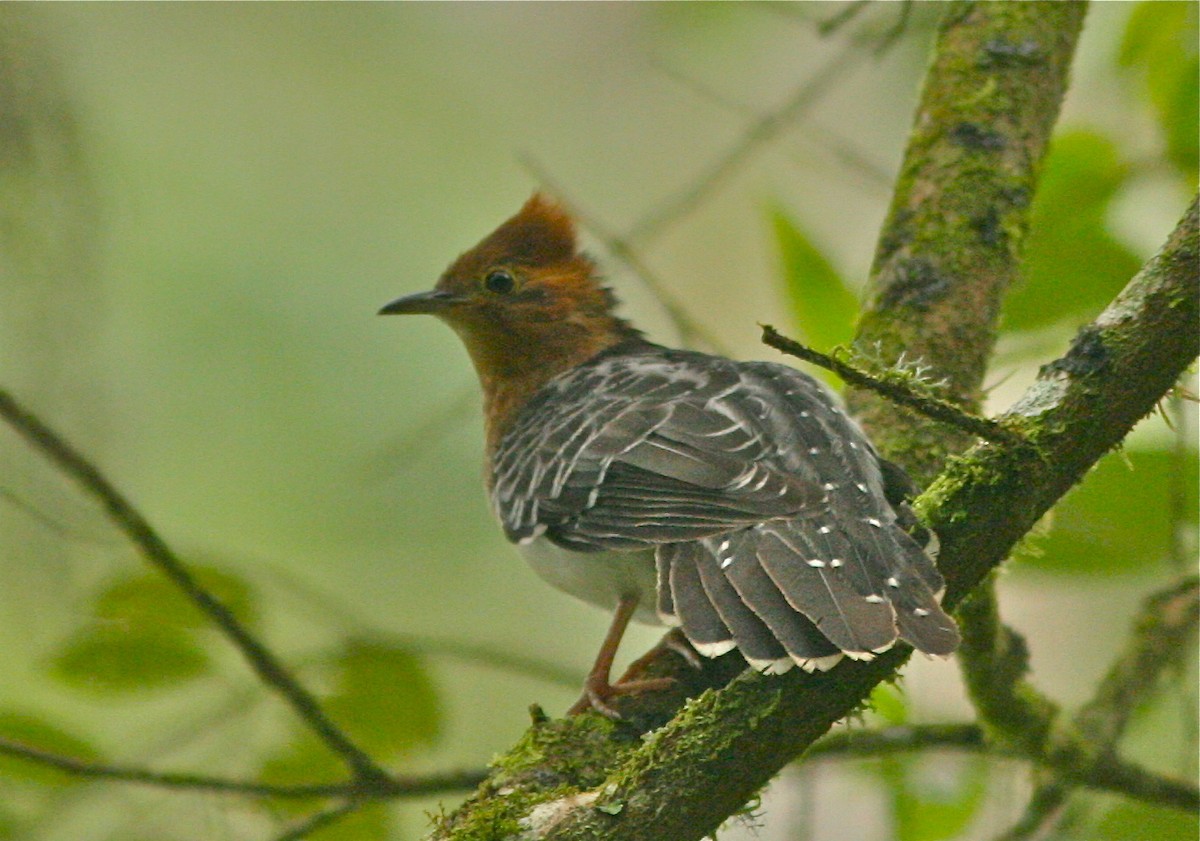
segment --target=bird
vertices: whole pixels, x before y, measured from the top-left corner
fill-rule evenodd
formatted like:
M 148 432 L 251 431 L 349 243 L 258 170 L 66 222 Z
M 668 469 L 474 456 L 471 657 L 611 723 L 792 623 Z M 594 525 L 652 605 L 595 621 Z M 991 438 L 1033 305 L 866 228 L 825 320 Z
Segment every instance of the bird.
M 661 686 L 661 679 L 611 683 L 611 667 L 625 629 L 632 620 L 677 628 L 697 654 L 713 659 L 736 649 L 749 666 L 764 674 L 829 670 L 845 657 L 867 661 L 902 641 L 931 656 L 948 657 L 960 643 L 956 623 L 940 606 L 944 583 L 935 563 L 936 537 L 919 523 L 906 501 L 916 489 L 900 468 L 883 458 L 825 387 L 796 368 L 774 362 L 744 361 L 656 344 L 616 312 L 618 301 L 589 255 L 580 248 L 574 219 L 560 203 L 537 191 L 516 214 L 450 264 L 432 290 L 396 298 L 380 314 L 433 314 L 457 332 L 473 364 L 483 391 L 487 493 L 504 533 L 542 579 L 560 590 L 613 612 L 612 623 L 573 713 L 590 707 L 615 718 L 614 697 Z

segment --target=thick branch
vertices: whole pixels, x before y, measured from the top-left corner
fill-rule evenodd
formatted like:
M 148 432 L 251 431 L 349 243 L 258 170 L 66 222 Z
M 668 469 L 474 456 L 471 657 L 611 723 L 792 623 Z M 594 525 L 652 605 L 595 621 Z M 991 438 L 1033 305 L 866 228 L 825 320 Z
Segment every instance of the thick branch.
M 1200 351 L 1196 327 L 1200 294 L 1195 266 L 1199 255 L 1195 202 L 1166 245 L 1095 322 L 1083 330 L 1066 355 L 1043 368 L 1038 380 L 1009 414 L 1038 448 L 1036 454 L 981 444 L 951 466 L 917 502 L 940 535 L 948 589 L 946 601 L 952 608 L 996 566 L 1038 518 L 1143 416 L 1149 413 Z M 745 672 L 722 691 L 705 693 L 641 745 L 615 747 L 606 757 L 613 765 L 604 784 L 582 798 L 578 795 L 543 806 L 537 814 L 554 818 L 533 837 L 561 840 L 612 838 L 635 841 L 699 838 L 712 830 L 833 723 L 851 712 L 878 682 L 893 675 L 908 655 L 895 649 L 869 663 L 846 663 L 827 674 L 768 676 Z M 538 749 L 511 758 L 505 774 L 531 773 L 545 762 L 552 746 L 540 743 Z M 448 837 L 468 824 L 465 813 L 444 825 Z M 569 741 L 570 723 L 556 733 L 555 742 Z M 602 742 L 588 759 L 603 762 Z
M 1196 325 L 1199 314 L 1200 285 L 1195 268 L 1199 255 L 1195 201 L 1166 246 L 1093 324 L 1083 330 L 1066 356 L 1048 365 L 1011 414 L 1028 420 L 1027 433 L 1041 448 L 1040 457 L 1021 456 L 984 443 L 949 468 L 919 501 L 942 540 L 950 606 L 954 606 L 996 566 L 1039 517 L 1142 417 L 1149 413 L 1200 351 Z M 907 656 L 897 650 L 868 663 L 848 663 L 825 675 L 765 676 L 745 673 L 723 691 L 704 695 L 632 755 L 611 778 L 596 806 L 620 808 L 619 824 L 605 811 L 579 809 L 547 839 L 620 838 L 632 841 L 698 838 L 712 829 L 831 724 L 853 710 L 876 683 L 895 672 Z
M 902 355 L 925 363 L 946 379 L 946 398 L 977 411 L 982 380 L 992 351 L 1003 292 L 1016 280 L 1036 180 L 1065 91 L 1069 65 L 1087 4 L 1069 3 L 958 3 L 949 8 L 940 32 L 934 62 L 927 77 L 887 221 L 880 237 L 871 276 L 871 295 L 860 322 L 854 344 L 862 353 L 880 357 L 889 366 Z M 871 392 L 849 389 L 848 404 L 885 454 L 905 467 L 923 486 L 938 471 L 946 455 L 966 449 L 972 439 L 928 424 Z
M 1000 294 L 1013 275 L 1038 165 L 1056 116 L 1083 11 L 1079 4 L 958 4 L 948 10 L 893 211 L 877 263 L 876 306 L 861 325 L 866 353 L 895 359 L 906 346 L 934 368 L 955 367 L 950 398 L 972 405 L 983 375 Z M 620 838 L 632 841 L 700 838 L 743 805 L 774 773 L 863 700 L 876 683 L 894 674 L 908 656 L 897 649 L 870 663 L 846 663 L 826 675 L 740 676 L 721 692 L 704 694 L 642 745 L 591 739 L 588 720 L 556 725 L 548 736 L 532 731 L 518 751 L 503 759 L 497 776 L 463 809 L 446 819 L 435 838 L 468 838 L 483 821 L 553 839 Z M 988 539 L 988 518 L 1002 516 L 1004 506 L 993 498 L 966 510 L 955 496 L 974 488 L 966 477 L 939 500 L 963 522 L 961 528 L 982 542 Z M 955 601 L 1005 554 L 1019 535 L 994 540 L 989 562 L 960 576 Z M 984 487 L 1002 483 L 1006 473 L 1022 471 L 1038 459 L 1026 452 L 973 477 Z M 927 478 L 946 450 L 943 429 L 913 450 L 931 453 Z M 931 312 L 940 318 L 933 343 L 905 342 Z M 904 329 L 891 336 L 881 306 L 910 309 Z M 544 804 L 538 792 L 564 786 L 590 791 Z M 571 775 L 574 752 L 586 753 L 587 776 Z M 969 356 L 947 336 L 980 344 Z M 539 782 L 537 773 L 552 768 L 551 783 Z M 501 808 L 495 796 L 502 789 L 511 808 Z M 955 314 L 969 323 L 963 329 L 951 328 Z M 937 196 L 942 190 L 956 193 L 942 203 Z
M 1037 449 L 1038 456 L 983 444 L 949 466 L 918 501 L 918 506 L 935 516 L 943 547 L 952 546 L 957 560 L 948 567 L 948 599 L 956 604 L 1040 518 L 1100 457 L 1117 445 L 1132 426 L 1151 411 L 1196 357 L 1200 344 L 1196 329 L 1200 283 L 1196 269 L 1200 253 L 1197 230 L 1197 203 L 1195 199 L 1163 248 L 1092 324 L 1082 327 L 1065 356 L 1042 367 L 1035 383 L 1001 420 L 1023 431 Z M 965 519 L 986 511 L 994 533 L 985 535 Z

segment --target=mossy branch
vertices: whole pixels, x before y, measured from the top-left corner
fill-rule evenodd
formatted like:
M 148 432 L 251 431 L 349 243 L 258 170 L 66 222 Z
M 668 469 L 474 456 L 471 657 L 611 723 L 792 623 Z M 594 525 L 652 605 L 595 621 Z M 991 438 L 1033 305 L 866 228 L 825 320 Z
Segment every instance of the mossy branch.
M 944 379 L 944 396 L 951 402 L 978 413 L 984 375 L 993 349 L 1002 296 L 1017 278 L 1036 183 L 1067 83 L 1070 61 L 1088 4 L 1066 3 L 954 3 L 947 7 L 889 211 L 877 245 L 869 292 L 853 345 L 863 354 L 878 356 L 889 367 L 902 357 L 921 361 Z M 850 388 L 848 404 L 882 451 L 923 485 L 939 472 L 946 457 L 973 444 L 971 436 L 931 425 L 872 391 Z
M 1200 315 L 1200 291 L 1195 266 L 1200 253 L 1195 202 L 1167 244 L 1096 321 L 1083 330 L 1066 355 L 1043 368 L 1037 381 L 1008 414 L 1039 447 L 1039 456 L 982 443 L 954 462 L 916 503 L 942 538 L 942 562 L 948 585 L 946 603 L 953 608 L 994 569 L 1041 515 L 1142 417 L 1149 413 L 1200 351 L 1195 325 Z M 557 841 L 610 838 L 637 841 L 701 838 L 741 805 L 782 766 L 863 701 L 874 685 L 893 675 L 908 653 L 894 650 L 869 663 L 847 663 L 824 675 L 763 676 L 745 672 L 722 691 L 708 692 L 689 703 L 677 717 L 636 748 L 622 750 L 619 762 L 585 807 L 573 800 L 553 828 L 538 836 Z
M 877 683 L 892 676 L 908 656 L 896 649 L 869 663 L 845 663 L 827 674 L 767 676 L 744 672 L 721 691 L 709 691 L 689 702 L 674 720 L 642 741 L 620 737 L 621 727 L 586 716 L 533 729 L 519 751 L 502 759 L 498 771 L 464 810 L 449 818 L 434 837 L 464 839 L 496 836 L 478 833 L 481 826 L 531 830 L 537 839 L 697 840 L 740 807 L 769 777 L 859 704 Z M 1041 515 L 1169 391 L 1200 350 L 1195 324 L 1200 316 L 1200 284 L 1194 267 L 1200 255 L 1197 206 L 1194 201 L 1163 249 L 1092 324 L 1084 328 L 1063 357 L 1043 367 L 1036 382 L 1006 415 L 1039 448 L 1036 458 L 1024 448 L 1006 448 L 984 443 L 952 462 L 916 503 L 942 537 L 948 604 L 954 607 L 995 568 Z M 1135 795 L 1151 788 L 1124 764 L 1111 764 L 1122 769 L 1121 789 Z M 1185 803 L 1192 802 L 1192 787 L 1177 785 Z
M 859 330 L 859 347 L 877 347 L 892 362 L 904 351 L 948 375 L 950 400 L 975 409 L 994 332 L 1000 297 L 1015 274 L 1037 172 L 1058 112 L 1084 9 L 1082 4 L 957 4 L 948 7 L 890 217 L 882 236 L 874 273 L 874 295 Z M 780 768 L 864 700 L 874 684 L 895 674 L 908 655 L 896 649 L 869 663 L 846 663 L 827 674 L 770 677 L 744 673 L 720 692 L 705 692 L 644 743 L 618 739 L 619 729 L 597 740 L 591 716 L 534 728 L 519 750 L 501 759 L 495 777 L 465 806 L 442 822 L 435 839 L 492 838 L 523 831 L 533 838 L 667 841 L 701 838 L 738 809 Z M 936 506 L 926 499 L 926 513 L 936 528 L 943 516 L 962 530 L 954 535 L 960 543 L 989 541 L 988 520 L 1007 514 L 996 498 L 964 506 L 961 499 L 995 486 L 1012 491 L 1032 465 L 1044 465 L 1029 449 L 982 446 L 982 454 L 1005 453 L 1008 459 L 972 474 L 973 458 L 961 462 L 954 484 L 941 487 Z M 964 449 L 970 438 L 947 441 L 944 428 L 922 434 L 920 423 L 895 423 L 896 407 L 867 396 L 854 403 L 885 451 L 926 480 L 935 475 L 947 453 Z M 986 562 L 952 575 L 951 605 L 984 577 L 1021 535 L 1004 532 L 992 545 Z M 1124 435 L 1131 423 L 1113 429 L 1112 443 Z M 1143 414 L 1162 391 L 1137 406 Z M 1013 507 L 1024 514 L 1030 507 L 1016 500 Z M 1091 422 L 1091 414 L 1082 411 L 1077 422 Z M 1043 512 L 1057 496 L 1041 500 Z M 1021 516 L 1023 529 L 1034 522 Z

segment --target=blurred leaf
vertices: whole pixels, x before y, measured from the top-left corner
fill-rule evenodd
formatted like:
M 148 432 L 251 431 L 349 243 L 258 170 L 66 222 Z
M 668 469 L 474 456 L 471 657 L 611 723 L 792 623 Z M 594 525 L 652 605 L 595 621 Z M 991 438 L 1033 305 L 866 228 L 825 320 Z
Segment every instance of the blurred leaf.
M 208 658 L 186 633 L 175 628 L 156 625 L 130 627 L 124 623 L 100 623 L 77 632 L 53 659 L 53 672 L 57 678 L 74 687 L 103 694 L 153 690 L 179 685 L 204 673 L 208 666 Z
M 1117 804 L 1100 819 L 1092 837 L 1097 841 L 1188 841 L 1195 841 L 1200 835 L 1200 819 L 1196 815 L 1126 800 Z
M 1142 2 L 1133 10 L 1125 31 L 1118 58 L 1120 65 L 1143 70 L 1147 91 L 1163 132 L 1170 160 L 1193 182 L 1200 162 L 1200 115 L 1198 78 L 1200 70 L 1197 42 L 1198 11 L 1196 2 Z
M 14 841 L 23 836 L 19 834 L 21 828 L 20 824 L 15 816 L 5 808 L 2 802 L 0 802 L 0 838 L 4 841 Z
M 307 836 L 312 841 L 377 841 L 394 837 L 390 808 L 385 803 L 376 803 L 364 806 L 352 814 L 319 831 Z
M 1184 481 L 1183 511 L 1197 511 L 1197 456 L 1192 452 L 1180 466 L 1171 452 L 1130 450 L 1107 455 L 1053 510 L 1052 524 L 1048 537 L 1036 543 L 1037 557 L 1024 557 L 1020 565 L 1042 571 L 1075 574 L 1110 575 L 1117 572 L 1137 573 L 1162 568 L 1161 563 L 1168 553 L 1173 533 L 1168 496 L 1172 471 L 1181 470 Z
M 11 710 L 2 710 L 0 714 L 0 735 L 29 747 L 85 761 L 99 759 L 98 753 L 90 744 L 80 737 L 51 724 L 41 718 Z M 38 763 L 0 754 L 0 780 L 22 780 L 41 785 L 58 784 L 81 780 Z M 4 822 L 0 818 L 0 829 Z
M 345 780 L 349 775 L 345 765 L 306 729 L 302 729 L 296 723 L 293 738 L 265 760 L 260 768 L 259 776 L 262 782 L 281 785 L 338 782 Z M 311 804 L 300 802 L 279 802 L 275 807 L 292 814 L 302 814 L 309 810 Z
M 417 747 L 433 744 L 441 733 L 441 713 L 437 692 L 422 660 L 406 649 L 375 640 L 356 639 L 349 642 L 337 663 L 340 673 L 326 703 L 331 715 L 346 728 L 365 750 L 379 757 L 389 757 L 406 753 Z
M 908 719 L 908 709 L 903 695 L 899 688 L 887 683 L 880 683 L 872 690 L 869 701 L 869 708 L 887 724 L 892 726 L 904 724 Z
M 1081 320 L 1102 310 L 1140 268 L 1141 260 L 1108 233 L 1106 220 L 1110 201 L 1127 177 L 1127 168 L 1119 160 L 1114 145 L 1104 137 L 1083 130 L 1057 135 L 1048 154 L 1032 211 L 1030 232 L 1026 245 L 1022 281 L 1011 290 L 1004 303 L 1004 325 L 1007 329 L 1028 330 L 1045 327 L 1067 318 Z
M 89 760 L 100 758 L 96 749 L 83 739 L 38 717 L 12 710 L 0 710 L 0 735 L 24 745 L 75 759 Z M 61 785 L 82 780 L 44 765 L 5 755 L 0 757 L 0 780 L 22 780 L 40 785 Z
M 895 835 L 898 841 L 940 841 L 960 837 L 974 818 L 982 804 L 987 787 L 988 769 L 986 761 L 976 757 L 948 760 L 960 766 L 956 773 L 934 780 L 932 774 L 926 774 L 936 766 L 927 756 L 888 760 L 902 763 L 904 770 L 902 785 L 893 788 L 893 812 L 896 820 Z
M 195 629 L 211 626 L 211 621 L 170 582 L 161 574 L 146 572 L 121 577 L 107 586 L 96 599 L 94 612 L 98 619 L 128 623 L 137 626 L 164 625 Z M 209 566 L 192 566 L 191 572 L 200 584 L 228 607 L 245 623 L 254 625 L 256 614 L 253 593 L 249 585 L 239 577 Z
M 350 640 L 331 664 L 334 671 L 333 690 L 322 697 L 322 703 L 338 725 L 344 727 L 354 741 L 376 760 L 383 760 L 434 742 L 440 733 L 441 713 L 435 688 L 420 659 L 404 649 L 378 640 Z M 306 730 L 295 724 L 295 736 L 262 764 L 260 775 L 264 782 L 288 784 L 340 781 L 348 776 L 344 764 Z M 295 813 L 303 813 L 305 806 L 300 806 Z
M 837 271 L 805 232 L 779 208 L 771 209 L 771 221 L 781 257 L 787 298 L 798 328 L 806 341 L 823 352 L 836 345 L 848 343 L 853 338 L 853 326 L 859 307 L 858 300 Z
M 899 841 L 938 841 L 961 837 L 984 801 L 988 779 L 988 762 L 980 757 L 947 757 L 925 753 L 911 756 L 884 756 L 872 762 L 888 793 L 893 824 L 892 837 Z

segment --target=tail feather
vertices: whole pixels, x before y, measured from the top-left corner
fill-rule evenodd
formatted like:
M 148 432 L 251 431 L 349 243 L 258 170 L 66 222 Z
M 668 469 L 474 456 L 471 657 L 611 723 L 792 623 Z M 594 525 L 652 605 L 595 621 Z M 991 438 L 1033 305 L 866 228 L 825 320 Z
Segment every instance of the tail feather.
M 794 664 L 788 653 L 767 624 L 742 598 L 721 570 L 719 561 L 701 544 L 693 554 L 706 593 L 729 629 L 741 653 L 750 664 L 761 671 L 776 673 L 788 670 Z
M 693 543 L 668 544 L 658 548 L 669 568 L 669 584 L 674 610 L 685 635 L 701 655 L 712 657 L 718 656 L 732 649 L 735 643 L 730 630 L 712 604 L 703 586 L 694 556 L 699 546 Z
M 810 620 L 791 606 L 762 566 L 752 546 L 747 546 L 753 539 L 749 530 L 724 538 L 706 539 L 705 544 L 718 559 L 729 558 L 729 563 L 719 562 L 721 571 L 740 597 L 765 623 L 793 661 L 803 665 L 808 661 L 837 654 L 840 650 L 828 640 Z
M 781 522 L 762 529 L 755 548 L 758 559 L 789 603 L 812 621 L 826 638 L 843 652 L 868 654 L 884 650 L 893 643 L 897 635 L 892 607 L 882 593 L 863 596 L 850 586 L 844 573 L 846 559 L 823 556 L 804 533 L 791 522 Z
M 947 656 L 958 647 L 961 638 L 955 623 L 941 607 L 938 594 L 931 590 L 927 575 L 922 575 L 923 569 L 933 567 L 919 547 L 910 541 L 897 540 L 897 558 L 906 558 L 889 582 L 896 581 L 895 586 L 889 586 L 889 596 L 895 607 L 900 637 L 917 649 L 930 655 Z

